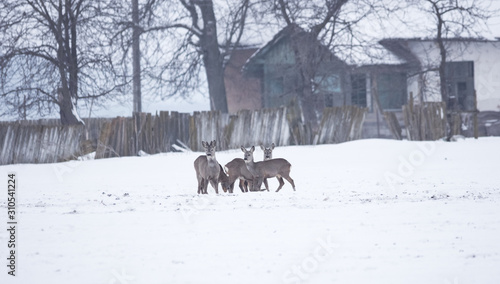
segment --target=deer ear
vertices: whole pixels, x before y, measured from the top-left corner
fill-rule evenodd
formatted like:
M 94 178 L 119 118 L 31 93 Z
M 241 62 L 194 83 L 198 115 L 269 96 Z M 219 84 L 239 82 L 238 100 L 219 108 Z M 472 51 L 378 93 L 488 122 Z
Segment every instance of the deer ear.
M 202 142 L 202 146 L 205 148 L 207 148 L 207 142 L 203 141 Z
M 216 140 L 213 140 L 213 145 L 215 148 L 216 144 Z
M 245 150 L 244 146 L 241 146 L 241 148 L 242 152 L 246 152 L 246 148 Z
M 255 146 L 252 146 L 250 150 L 252 153 L 255 151 Z
M 264 152 L 265 148 L 263 145 L 262 145 L 260 145 L 261 150 L 263 150 Z
M 272 142 L 271 149 L 274 149 L 275 148 L 275 144 L 273 143 Z

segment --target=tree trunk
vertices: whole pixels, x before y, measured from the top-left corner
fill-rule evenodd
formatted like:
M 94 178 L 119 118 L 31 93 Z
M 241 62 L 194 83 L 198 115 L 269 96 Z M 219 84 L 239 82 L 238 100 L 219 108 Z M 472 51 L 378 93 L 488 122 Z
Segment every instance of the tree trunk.
M 72 101 L 70 93 L 68 89 L 64 87 L 58 89 L 58 103 L 60 110 L 60 119 L 62 125 L 79 125 L 84 124 L 82 120 L 78 117 Z
M 440 88 L 441 98 L 444 103 L 447 103 L 448 97 L 447 83 L 446 76 L 446 51 L 442 37 L 437 39 L 440 52 L 440 61 L 439 70 L 440 84 Z
M 213 8 L 213 4 L 212 0 L 201 0 L 196 2 L 200 9 L 202 15 L 204 27 L 200 42 L 202 52 L 202 56 L 207 78 L 210 100 L 211 109 L 220 111 L 224 113 L 228 112 L 226 93 L 224 79 L 223 59 L 220 52 L 217 36 L 216 20 Z
M 319 113 L 324 107 L 323 101 L 313 92 L 317 70 L 319 64 L 321 60 L 319 53 L 316 52 L 315 47 L 316 38 L 313 34 L 305 33 L 301 33 L 291 36 L 291 44 L 294 52 L 295 62 L 295 67 L 299 74 L 300 79 L 298 86 L 297 95 L 299 96 L 304 116 L 305 123 L 309 126 L 313 133 L 317 133 L 319 130 Z
M 133 72 L 133 112 L 136 113 L 142 112 L 141 86 L 141 81 L 140 50 L 140 36 L 139 17 L 138 0 L 132 0 L 132 10 L 133 32 L 132 42 Z
M 76 79 L 77 75 L 77 70 L 76 73 L 75 78 L 72 77 L 72 73 L 65 69 L 65 65 L 70 66 L 72 61 L 70 57 L 65 54 L 71 54 L 69 47 L 69 41 L 68 37 L 69 35 L 68 22 L 66 22 L 64 27 L 62 21 L 58 21 L 59 29 L 62 32 L 56 36 L 58 46 L 57 55 L 58 61 L 62 63 L 58 67 L 61 80 L 61 86 L 58 91 L 57 103 L 60 109 L 60 118 L 62 126 L 63 125 L 85 124 L 78 116 L 72 101 L 72 97 L 78 95 L 70 93 L 73 86 L 76 86 L 71 83 L 72 79 Z M 62 7 L 59 11 L 61 19 L 63 17 L 62 12 Z M 63 28 L 66 33 L 62 35 Z M 76 84 L 76 81 L 72 82 Z M 66 35 L 66 38 L 63 36 Z
M 437 19 L 437 35 L 436 40 L 439 48 L 440 56 L 439 74 L 440 80 L 440 88 L 441 98 L 444 103 L 447 103 L 448 98 L 446 82 L 446 76 L 445 67 L 447 54 L 446 49 L 444 45 L 443 35 L 443 31 L 444 21 L 442 17 L 443 15 L 440 11 L 438 6 L 434 3 L 434 9 L 436 13 Z
M 76 32 L 77 21 L 76 17 L 74 13 L 71 1 L 67 0 L 65 2 L 65 30 L 66 44 L 65 48 L 68 55 L 67 62 L 68 66 L 69 80 L 69 91 L 71 97 L 77 99 L 78 97 L 78 72 L 77 37 L 77 30 Z

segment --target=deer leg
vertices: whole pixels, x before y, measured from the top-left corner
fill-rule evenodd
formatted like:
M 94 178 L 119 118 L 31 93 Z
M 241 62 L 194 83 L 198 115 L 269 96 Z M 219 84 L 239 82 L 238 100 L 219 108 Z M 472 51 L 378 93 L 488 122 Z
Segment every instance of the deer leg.
M 248 180 L 246 179 L 244 180 L 245 192 L 253 191 L 253 184 L 252 180 Z
M 263 178 L 261 177 L 256 177 L 258 178 L 254 178 L 253 183 L 253 191 L 260 191 L 260 188 L 262 184 L 263 180 Z
M 237 178 L 234 177 L 232 173 L 229 176 L 229 182 L 228 180 L 229 186 L 229 193 L 233 193 L 234 188 L 234 184 Z
M 202 179 L 202 194 L 207 194 L 207 190 L 208 184 L 209 183 L 208 180 L 204 179 Z
M 278 191 L 283 187 L 284 183 L 283 178 L 281 177 L 278 178 L 279 184 L 279 186 L 277 190 L 276 191 L 276 192 L 280 192 Z
M 201 176 L 197 175 L 197 179 L 198 183 L 197 192 L 198 194 L 202 193 L 203 182 L 203 178 Z
M 211 179 L 210 182 L 213 188 L 215 189 L 217 195 L 218 193 L 218 183 L 216 179 Z
M 291 184 L 294 191 L 296 191 L 294 181 L 289 175 L 283 177 Z
M 244 194 L 245 191 L 244 180 L 240 179 L 239 180 L 239 187 Z
M 263 178 L 265 179 L 263 181 L 267 191 L 269 191 L 269 186 L 268 185 L 267 178 Z M 261 191 L 263 191 L 262 189 Z

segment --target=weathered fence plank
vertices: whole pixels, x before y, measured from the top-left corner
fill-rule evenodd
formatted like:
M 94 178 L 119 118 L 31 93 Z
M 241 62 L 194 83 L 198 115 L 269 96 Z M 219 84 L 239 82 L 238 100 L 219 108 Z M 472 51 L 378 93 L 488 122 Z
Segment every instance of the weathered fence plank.
M 360 139 L 362 126 L 367 110 L 366 108 L 361 108 L 354 106 L 346 106 L 342 107 L 324 108 L 322 119 L 320 126 L 320 130 L 317 143 L 319 144 L 338 143 L 359 139 Z
M 412 104 L 410 100 L 410 104 L 403 106 L 403 113 L 407 134 L 408 140 L 420 141 L 429 140 L 437 140 L 446 136 L 446 128 L 447 124 L 446 119 L 446 105 L 441 102 L 428 102 L 417 105 Z
M 384 111 L 386 112 L 383 112 L 384 117 L 391 132 L 395 139 L 400 140 L 402 140 L 402 129 L 396 116 L 394 112 L 388 111 Z

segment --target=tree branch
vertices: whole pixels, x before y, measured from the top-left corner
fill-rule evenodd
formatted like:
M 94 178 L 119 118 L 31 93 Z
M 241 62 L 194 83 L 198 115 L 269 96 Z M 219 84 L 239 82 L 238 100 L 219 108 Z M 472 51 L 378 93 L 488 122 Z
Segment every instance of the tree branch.
M 284 19 L 288 26 L 292 24 L 292 22 L 287 11 L 287 6 L 284 0 L 278 0 L 280 10 L 282 15 Z

